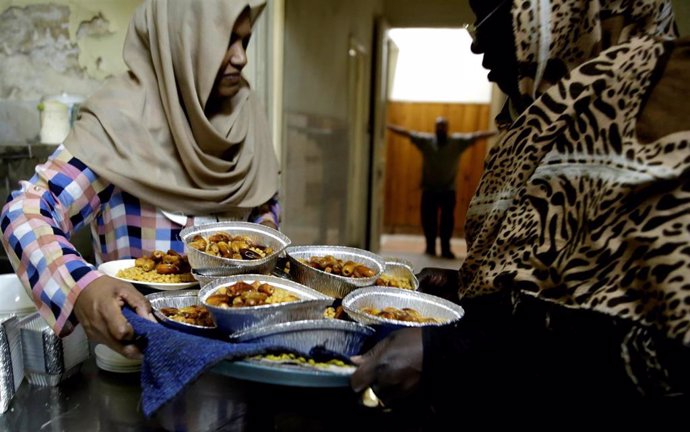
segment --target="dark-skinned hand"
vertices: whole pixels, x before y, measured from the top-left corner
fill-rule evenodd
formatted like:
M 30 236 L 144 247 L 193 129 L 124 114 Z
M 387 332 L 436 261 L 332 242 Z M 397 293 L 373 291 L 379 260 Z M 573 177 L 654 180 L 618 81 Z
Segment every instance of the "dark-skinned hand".
M 458 303 L 459 299 L 458 294 L 458 270 L 438 268 L 430 267 L 422 269 L 416 276 L 419 281 L 419 287 L 418 291 L 438 296 L 453 302 Z
M 132 285 L 123 281 L 107 276 L 102 276 L 87 285 L 79 295 L 74 307 L 74 313 L 84 329 L 88 338 L 95 342 L 104 344 L 128 358 L 141 358 L 141 353 L 138 347 L 133 344 L 135 335 L 132 327 L 122 313 L 122 308 L 126 305 L 130 306 L 138 315 L 152 321 L 156 321 L 151 312 L 151 306 L 148 300 Z
M 353 374 L 350 381 L 352 389 L 359 393 L 370 387 L 381 401 L 387 406 L 394 406 L 415 394 L 420 389 L 423 361 L 423 353 L 422 332 L 421 328 L 409 328 L 395 331 L 381 341 L 365 354 L 350 358 L 358 367 Z

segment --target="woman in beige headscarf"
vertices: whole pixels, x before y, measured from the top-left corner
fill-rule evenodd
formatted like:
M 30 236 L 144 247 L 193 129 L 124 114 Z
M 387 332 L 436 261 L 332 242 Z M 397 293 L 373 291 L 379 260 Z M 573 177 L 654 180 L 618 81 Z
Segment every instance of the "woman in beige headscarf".
M 143 316 L 151 317 L 149 302 L 131 285 L 104 275 L 82 259 L 69 242 L 69 234 L 91 223 L 97 262 L 136 257 L 158 250 L 184 251 L 178 233 L 184 226 L 223 219 L 244 219 L 277 227 L 279 212 L 277 199 L 279 168 L 264 113 L 241 72 L 247 61 L 246 50 L 253 24 L 263 7 L 264 1 L 218 0 L 147 0 L 135 11 L 125 43 L 124 58 L 130 71 L 107 81 L 85 104 L 73 131 L 46 164 L 37 166 L 37 175 L 12 195 L 2 214 L 3 243 L 19 276 L 32 290 L 41 314 L 59 334 L 68 334 L 77 322 L 83 324 L 89 337 L 132 357 L 138 354 L 137 348 L 127 343 L 133 336 L 131 328 L 119 310 L 126 303 Z
M 434 272 L 425 282 L 439 294 L 450 293 L 466 307 L 466 317 L 454 326 L 397 332 L 363 357 L 351 383 L 358 390 L 370 385 L 388 402 L 421 387 L 431 396 L 443 385 L 456 390 L 453 398 L 435 398 L 436 410 L 467 408 L 469 404 L 490 404 L 562 417 L 565 411 L 587 417 L 594 407 L 615 403 L 632 407 L 686 400 L 690 394 L 690 272 L 690 108 L 682 96 L 690 93 L 690 40 L 677 38 L 669 0 L 480 0 L 470 2 L 478 17 L 473 50 L 483 53 L 489 76 L 510 98 L 500 118 L 504 135 L 488 156 L 483 177 L 469 209 L 466 228 L 469 253 L 459 273 Z M 614 410 L 602 410 L 609 420 L 617 416 Z

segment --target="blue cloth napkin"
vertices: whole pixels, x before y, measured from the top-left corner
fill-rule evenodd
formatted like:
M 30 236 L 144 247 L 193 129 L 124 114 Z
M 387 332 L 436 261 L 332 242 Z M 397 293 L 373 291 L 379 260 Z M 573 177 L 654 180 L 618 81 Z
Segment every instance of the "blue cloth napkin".
M 231 343 L 187 334 L 141 318 L 129 308 L 124 308 L 123 313 L 132 326 L 138 338 L 143 341 L 140 345 L 144 355 L 141 374 L 142 398 L 142 406 L 145 416 L 149 417 L 164 404 L 172 399 L 182 391 L 184 387 L 196 379 L 205 371 L 223 359 L 235 359 L 259 354 L 281 348 L 255 343 Z

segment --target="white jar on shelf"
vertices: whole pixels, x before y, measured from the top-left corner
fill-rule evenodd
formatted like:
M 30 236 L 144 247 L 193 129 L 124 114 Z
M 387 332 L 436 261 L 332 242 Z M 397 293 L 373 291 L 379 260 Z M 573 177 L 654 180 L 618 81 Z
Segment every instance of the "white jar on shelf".
M 44 97 L 38 107 L 40 114 L 40 121 L 41 125 L 40 134 L 40 142 L 44 144 L 61 144 L 67 136 L 74 122 L 77 118 L 80 104 L 84 101 L 84 97 L 63 92 L 61 94 Z

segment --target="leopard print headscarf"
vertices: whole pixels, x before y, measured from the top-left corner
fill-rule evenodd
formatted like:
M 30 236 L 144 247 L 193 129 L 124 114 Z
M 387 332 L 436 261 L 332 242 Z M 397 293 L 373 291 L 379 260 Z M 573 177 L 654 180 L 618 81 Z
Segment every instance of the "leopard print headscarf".
M 515 0 L 512 8 L 520 68 L 520 89 L 535 99 L 512 123 L 487 158 L 484 173 L 467 215 L 468 256 L 460 271 L 460 296 L 472 297 L 507 289 L 572 308 L 592 310 L 631 321 L 645 328 L 653 328 L 690 347 L 690 131 L 678 132 L 644 144 L 636 138 L 636 121 L 656 68 L 668 49 L 663 40 L 672 38 L 676 34 L 669 0 Z
M 646 35 L 664 38 L 676 38 L 677 34 L 670 0 L 526 0 L 514 1 L 512 10 L 518 67 L 518 86 L 521 94 L 529 101 L 533 100 L 562 78 L 570 71 L 584 62 L 597 56 L 603 49 L 626 42 L 633 38 Z

